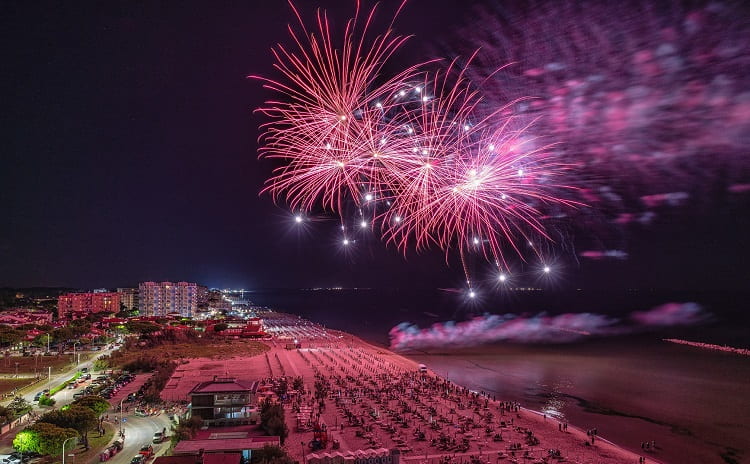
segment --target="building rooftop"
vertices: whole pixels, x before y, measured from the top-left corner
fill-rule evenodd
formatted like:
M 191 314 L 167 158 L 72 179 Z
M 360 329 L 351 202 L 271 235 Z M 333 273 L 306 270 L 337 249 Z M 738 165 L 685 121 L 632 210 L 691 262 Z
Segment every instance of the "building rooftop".
M 201 462 L 200 458 L 194 455 L 184 455 L 182 456 L 162 456 L 158 457 L 154 460 L 153 464 L 200 464 Z
M 194 439 L 229 439 L 236 438 L 259 437 L 267 437 L 264 432 L 255 425 L 235 425 L 233 426 L 223 426 L 219 428 L 212 427 L 198 430 L 195 435 Z
M 217 453 L 203 454 L 203 464 L 239 464 L 241 460 L 241 453 L 228 453 L 221 452 Z
M 239 380 L 235 378 L 228 378 L 214 377 L 214 380 L 198 383 L 190 392 L 190 394 L 231 393 L 229 392 L 245 392 L 254 393 L 258 387 L 258 382 L 256 381 Z
M 175 455 L 193 455 L 202 453 L 229 452 L 240 452 L 244 450 L 260 449 L 267 445 L 272 445 L 279 446 L 280 441 L 278 436 L 267 436 L 263 437 L 254 437 L 227 439 L 226 438 L 187 440 L 180 441 L 175 447 L 173 451 Z

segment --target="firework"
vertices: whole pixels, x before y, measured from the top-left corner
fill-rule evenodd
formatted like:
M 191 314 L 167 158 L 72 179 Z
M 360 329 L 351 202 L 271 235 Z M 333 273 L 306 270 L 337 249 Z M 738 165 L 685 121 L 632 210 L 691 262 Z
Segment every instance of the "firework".
M 272 120 L 264 125 L 260 156 L 281 161 L 263 190 L 303 214 L 320 207 L 345 216 L 349 205 L 356 206 L 358 228 L 379 230 L 384 240 L 403 251 L 436 247 L 447 253 L 457 250 L 463 262 L 468 253 L 475 252 L 507 270 L 503 251 L 509 247 L 521 254 L 517 242 L 527 243 L 535 236 L 547 237 L 542 221 L 550 206 L 565 207 L 575 204 L 559 196 L 559 191 L 569 188 L 559 183 L 558 175 L 569 167 L 555 160 L 550 149 L 529 132 L 532 121 L 518 122 L 510 110 L 521 98 L 491 111 L 481 111 L 482 93 L 466 79 L 466 67 L 451 62 L 435 71 L 435 62 L 419 63 L 389 77 L 383 75 L 384 66 L 406 39 L 389 29 L 371 41 L 366 40 L 375 11 L 371 10 L 359 30 L 359 10 L 347 24 L 341 43 L 333 40 L 326 14 L 318 11 L 314 32 L 307 28 L 295 9 L 302 32 L 289 28 L 296 51 L 278 45 L 274 50 L 275 66 L 282 76 L 279 80 L 263 79 L 266 87 L 281 95 L 258 110 Z M 342 218 L 343 244 L 352 244 Z

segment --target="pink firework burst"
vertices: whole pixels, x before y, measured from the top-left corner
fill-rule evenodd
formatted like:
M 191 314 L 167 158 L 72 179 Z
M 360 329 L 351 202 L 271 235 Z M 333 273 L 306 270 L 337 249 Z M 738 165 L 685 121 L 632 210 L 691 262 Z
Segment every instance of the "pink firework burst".
M 423 87 L 427 94 L 419 111 L 412 111 L 414 132 L 411 155 L 399 167 L 398 182 L 392 183 L 393 205 L 382 215 L 384 238 L 404 250 L 413 246 L 419 249 L 435 245 L 447 252 L 457 249 L 463 257 L 468 251 L 478 251 L 499 265 L 507 268 L 502 251 L 507 243 L 520 255 L 516 241 L 530 241 L 532 235 L 548 238 L 541 220 L 545 205 L 575 206 L 575 202 L 558 197 L 554 193 L 571 188 L 557 183 L 557 179 L 568 166 L 556 161 L 547 146 L 540 145 L 538 140 L 529 133 L 529 124 L 519 127 L 509 112 L 512 102 L 483 117 L 478 116 L 481 94 L 473 89 L 465 78 L 465 68 L 457 68 L 453 62 L 445 72 L 435 74 Z
M 358 31 L 359 5 L 354 18 L 348 21 L 340 45 L 335 42 L 325 12 L 317 11 L 315 30 L 308 30 L 294 5 L 289 2 L 299 21 L 301 32 L 288 28 L 297 49 L 291 50 L 280 44 L 273 51 L 276 69 L 280 71 L 284 81 L 252 76 L 265 81 L 264 86 L 282 95 L 283 99 L 270 101 L 259 111 L 272 119 L 264 128 L 260 153 L 262 157 L 279 159 L 287 163 L 275 171 L 264 191 L 270 192 L 276 201 L 282 197 L 295 209 L 310 210 L 320 201 L 324 207 L 340 212 L 346 196 L 356 197 L 357 185 L 369 174 L 372 155 L 391 126 L 383 116 L 387 108 L 380 101 L 390 104 L 401 83 L 418 77 L 420 66 L 412 66 L 381 83 L 383 66 L 408 38 L 394 34 L 391 29 L 369 41 L 365 40 L 375 13 L 375 7 L 369 13 Z
M 466 77 L 466 66 L 458 66 L 455 61 L 435 72 L 424 71 L 428 62 L 408 67 L 392 77 L 383 76 L 383 67 L 407 38 L 394 34 L 390 28 L 371 41 L 366 40 L 375 11 L 371 10 L 359 31 L 358 14 L 347 23 L 341 43 L 333 40 L 326 13 L 318 11 L 315 31 L 308 30 L 294 6 L 302 32 L 288 28 L 296 47 L 292 52 L 280 44 L 274 49 L 275 65 L 283 77 L 279 80 L 263 79 L 266 87 L 282 95 L 259 110 L 272 120 L 264 125 L 260 156 L 282 161 L 263 189 L 295 210 L 309 211 L 320 206 L 343 215 L 347 204 L 355 204 L 360 210 L 362 228 L 377 223 L 385 241 L 403 250 L 437 247 L 448 253 L 458 249 L 463 262 L 466 253 L 476 251 L 504 268 L 503 249 L 509 247 L 520 253 L 516 240 L 528 241 L 532 235 L 547 237 L 541 220 L 548 205 L 569 207 L 575 204 L 556 195 L 563 187 L 556 178 L 567 167 L 555 161 L 548 147 L 541 144 L 529 131 L 530 124 L 515 121 L 511 109 L 517 100 L 487 114 L 481 112 L 482 94 Z M 373 217 L 367 222 L 364 209 Z

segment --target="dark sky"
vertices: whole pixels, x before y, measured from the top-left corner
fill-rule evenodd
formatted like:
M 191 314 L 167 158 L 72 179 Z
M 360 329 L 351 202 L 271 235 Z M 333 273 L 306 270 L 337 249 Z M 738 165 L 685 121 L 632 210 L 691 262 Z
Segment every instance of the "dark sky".
M 256 159 L 256 140 L 262 117 L 251 112 L 270 95 L 246 75 L 272 73 L 270 47 L 278 41 L 288 41 L 284 25 L 294 19 L 286 2 L 225 1 L 227 2 L 6 2 L 2 8 L 2 147 L 0 151 L 0 286 L 69 286 L 73 287 L 128 286 L 143 280 L 193 280 L 213 286 L 278 287 L 321 286 L 395 286 L 406 285 L 461 286 L 462 274 L 455 258 L 447 268 L 440 253 L 405 259 L 373 239 L 349 256 L 340 254 L 332 222 L 314 224 L 302 235 L 292 229 L 289 214 L 258 193 L 272 166 Z M 747 203 L 721 204 L 664 217 L 657 224 L 626 232 L 630 260 L 613 262 L 578 262 L 570 248 L 558 251 L 559 266 L 565 269 L 556 286 L 589 285 L 744 288 L 747 282 Z M 400 32 L 416 34 L 404 56 L 421 56 L 437 48 L 438 37 L 458 21 L 471 20 L 464 3 L 439 6 L 428 0 L 412 0 L 397 27 Z M 321 3 L 343 20 L 348 9 L 333 0 Z

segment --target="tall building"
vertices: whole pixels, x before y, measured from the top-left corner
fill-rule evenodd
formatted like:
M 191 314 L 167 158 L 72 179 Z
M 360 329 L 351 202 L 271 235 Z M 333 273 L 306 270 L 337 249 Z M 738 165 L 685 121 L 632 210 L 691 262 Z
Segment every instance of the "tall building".
M 165 316 L 174 313 L 184 317 L 191 317 L 197 312 L 198 292 L 198 286 L 196 283 L 180 282 L 175 283 L 171 282 L 144 282 L 139 285 L 138 305 L 141 316 Z
M 120 311 L 120 297 L 119 293 L 111 292 L 90 292 L 86 293 L 68 293 L 61 295 L 58 299 L 58 318 L 61 319 L 71 318 L 72 319 L 84 317 L 92 313 L 98 313 L 102 312 L 109 313 L 116 313 Z
M 138 303 L 139 289 L 135 288 L 117 288 L 117 291 L 120 295 L 120 301 L 127 311 L 138 310 Z

